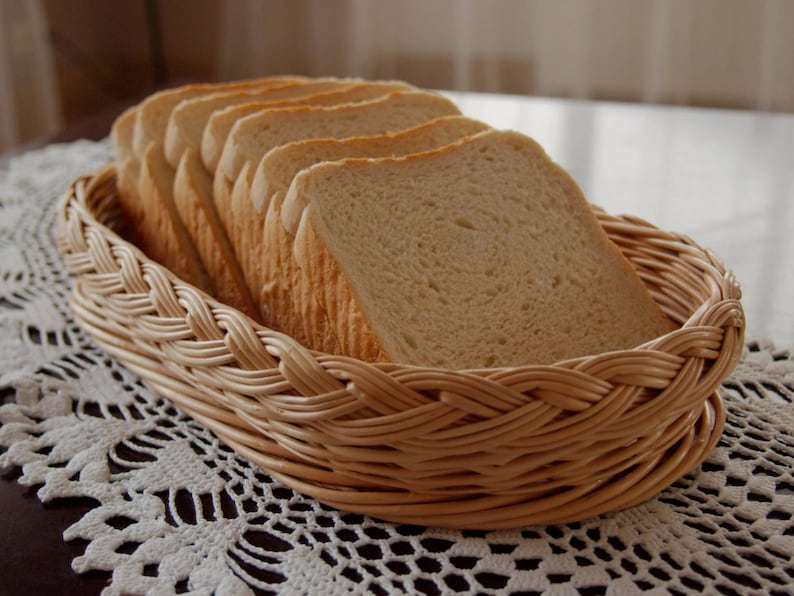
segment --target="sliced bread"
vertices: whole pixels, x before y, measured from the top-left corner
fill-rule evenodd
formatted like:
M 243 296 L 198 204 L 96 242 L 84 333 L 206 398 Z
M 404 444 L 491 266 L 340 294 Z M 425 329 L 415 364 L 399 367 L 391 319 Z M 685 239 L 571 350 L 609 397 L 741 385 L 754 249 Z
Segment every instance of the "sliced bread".
M 282 110 L 268 110 L 248 116 L 238 121 L 230 131 L 217 166 L 215 177 L 223 176 L 230 181 L 235 181 L 244 163 L 251 162 L 256 166 L 265 153 L 274 147 L 297 140 L 322 137 L 337 138 L 384 133 L 403 129 L 443 115 L 459 115 L 460 111 L 453 102 L 437 94 L 425 91 L 398 91 L 378 99 L 327 107 L 305 106 Z
M 117 186 L 120 197 L 120 203 L 122 210 L 126 210 L 128 217 L 140 201 L 138 189 L 138 183 L 140 167 L 140 161 L 134 154 L 132 146 L 135 123 L 137 116 L 137 105 L 134 105 L 123 112 L 113 123 L 110 136 L 113 147 L 115 159 L 117 165 L 116 170 Z M 134 221 L 127 217 L 127 221 Z M 129 228 L 127 232 L 133 232 Z
M 292 238 L 283 227 L 280 217 L 281 205 L 293 177 L 302 170 L 317 163 L 353 157 L 373 158 L 404 155 L 432 150 L 488 129 L 487 124 L 461 116 L 445 116 L 403 131 L 383 135 L 342 139 L 314 139 L 297 142 L 278 147 L 267 153 L 259 163 L 252 186 L 251 200 L 263 222 L 264 233 L 243 240 L 245 244 L 256 249 L 241 257 L 241 264 L 255 300 L 259 300 L 271 315 L 271 319 L 265 321 L 268 325 L 281 329 L 317 349 L 331 352 L 338 348 L 333 331 L 325 326 L 324 316 L 311 310 L 316 305 L 304 302 L 305 312 L 294 312 L 291 296 L 298 279 L 295 262 L 292 256 Z
M 214 290 L 191 237 L 176 210 L 172 196 L 174 173 L 165 160 L 161 143 L 150 143 L 141 163 L 138 191 L 141 199 L 138 204 L 131 204 L 135 211 L 128 215 L 128 219 L 134 221 L 133 237 L 140 248 L 152 258 L 165 266 L 182 279 L 210 293 Z
M 238 241 L 237 246 L 243 246 L 227 222 L 220 219 L 212 192 L 212 179 L 200 159 L 198 144 L 185 145 L 176 173 L 173 194 L 174 204 L 196 246 L 201 259 L 219 298 L 224 302 L 251 314 L 253 301 L 242 274 L 235 252 L 231 250 L 230 234 Z M 393 91 L 410 88 L 406 83 L 373 81 L 365 83 L 352 83 L 335 91 L 305 95 L 305 87 L 310 86 L 302 83 L 274 88 L 271 93 L 263 92 L 260 96 L 269 96 L 273 100 L 262 104 L 271 106 L 312 105 L 315 101 L 321 105 L 333 105 L 340 102 L 378 97 Z M 198 127 L 201 123 L 201 115 L 217 95 L 209 95 L 199 99 L 198 117 L 191 118 L 192 123 Z M 174 111 L 169 126 L 174 125 L 174 116 L 186 105 L 196 106 L 194 100 L 181 103 Z M 245 220 L 252 209 L 243 203 L 238 215 Z M 248 254 L 251 249 L 241 248 L 241 254 Z M 182 140 L 192 142 L 187 135 Z M 193 142 L 201 135 L 193 135 Z
M 386 81 L 371 82 L 356 84 L 346 88 L 316 94 L 293 101 L 284 101 L 267 104 L 262 104 L 265 108 L 257 110 L 249 115 L 252 119 L 255 115 L 262 115 L 267 111 L 279 108 L 315 108 L 324 107 L 333 108 L 367 102 L 383 98 L 394 92 L 407 91 L 413 88 L 405 83 Z M 214 178 L 213 191 L 216 203 L 220 205 L 227 205 L 231 200 L 231 193 L 234 188 L 238 195 L 247 197 L 250 190 L 251 177 L 255 163 L 251 163 L 247 169 L 248 173 L 240 180 L 239 174 L 234 178 L 230 179 L 225 176 L 217 176 L 217 168 L 212 170 Z M 221 218 L 225 225 L 232 225 L 222 213 Z M 231 134 L 231 129 L 226 132 Z
M 253 101 L 264 94 L 265 98 L 270 93 L 275 93 L 281 90 L 291 91 L 301 85 L 296 82 L 285 82 L 266 86 L 202 94 L 196 97 L 181 100 L 171 111 L 165 129 L 165 134 L 163 140 L 165 157 L 172 167 L 176 168 L 184 151 L 189 147 L 200 147 L 201 137 L 207 120 L 215 110 L 246 101 Z
M 248 197 L 255 166 L 268 151 L 278 146 L 299 140 L 324 137 L 337 138 L 382 134 L 415 126 L 441 116 L 460 114 L 458 108 L 449 100 L 435 93 L 419 91 L 393 92 L 377 99 L 334 106 L 306 106 L 266 110 L 241 119 L 230 131 L 214 176 L 213 194 L 221 221 L 229 232 L 238 228 L 250 226 L 249 210 L 240 210 L 232 207 L 241 203 L 231 200 L 231 188 L 237 181 L 238 197 Z M 246 163 L 250 164 L 242 180 L 237 180 L 241 170 Z
M 262 109 L 276 102 L 287 100 L 295 101 L 322 93 L 345 89 L 362 84 L 354 79 L 329 79 L 305 81 L 294 81 L 250 89 L 237 89 L 220 93 L 213 93 L 181 101 L 171 112 L 166 128 L 165 141 L 165 155 L 172 166 L 176 167 L 184 150 L 188 147 L 201 148 L 202 139 L 207 123 L 216 112 L 242 106 L 247 106 L 243 110 L 256 110 L 251 106 L 262 105 Z M 238 112 L 235 119 L 240 117 Z
M 257 156 L 256 150 L 263 155 L 273 148 L 292 141 L 321 136 L 345 137 L 376 134 L 407 128 L 440 116 L 460 113 L 452 102 L 435 94 L 423 92 L 396 92 L 379 99 L 329 107 L 314 107 L 310 106 L 268 110 L 242 120 L 232 128 L 226 147 L 236 143 L 249 141 L 246 147 L 246 155 Z M 220 161 L 213 185 L 213 196 L 220 221 L 231 238 L 238 260 L 252 250 L 245 240 L 262 233 L 262 220 L 251 205 L 248 191 L 253 163 L 248 164 L 243 176 L 239 176 L 232 192 L 232 183 L 221 170 Z M 248 139 L 247 133 L 257 136 L 256 140 Z M 239 126 L 250 119 L 250 127 Z
M 293 251 L 305 281 L 336 332 L 343 353 L 360 358 L 457 369 L 543 364 L 590 354 L 635 347 L 670 330 L 670 325 L 628 262 L 607 237 L 575 182 L 548 158 L 540 146 L 523 134 L 501 131 L 487 131 L 438 150 L 402 158 L 358 159 L 314 165 L 294 178 L 282 208 L 283 222 L 295 237 Z
M 174 269 L 178 268 L 184 279 L 214 293 L 229 304 L 246 312 L 251 312 L 251 301 L 236 262 L 226 260 L 234 254 L 223 249 L 229 242 L 223 242 L 224 232 L 215 225 L 217 217 L 213 209 L 196 214 L 196 209 L 214 203 L 204 195 L 204 181 L 199 177 L 190 178 L 199 169 L 187 166 L 178 174 L 165 157 L 163 144 L 166 135 L 164 123 L 168 122 L 173 111 L 190 99 L 218 97 L 233 92 L 263 92 L 270 89 L 273 98 L 303 97 L 308 91 L 301 86 L 306 85 L 309 91 L 318 88 L 318 84 L 334 87 L 345 84 L 335 79 L 310 81 L 300 77 L 270 77 L 262 79 L 219 84 L 191 85 L 160 92 L 149 97 L 137 107 L 133 140 L 133 155 L 119 166 L 124 178 L 119 187 L 122 192 L 122 207 L 128 214 L 132 236 L 140 241 L 155 258 Z M 170 239 L 152 234 L 165 229 L 180 233 L 179 243 L 188 253 L 179 258 L 169 251 L 173 244 Z M 144 170 L 136 166 L 137 145 L 147 144 L 147 180 L 143 181 Z M 142 192 L 144 183 L 149 189 L 156 188 L 157 192 Z M 191 265 L 186 270 L 184 261 Z M 185 163 L 193 164 L 189 158 Z
M 175 171 L 158 161 L 165 158 L 162 144 L 165 134 L 165 126 L 173 108 L 187 98 L 209 95 L 235 89 L 246 89 L 282 85 L 287 82 L 305 80 L 301 77 L 267 77 L 262 79 L 215 84 L 188 85 L 165 90 L 149 96 L 141 103 L 126 110 L 114 123 L 111 133 L 115 151 L 119 205 L 125 216 L 127 233 L 151 255 L 157 254 L 171 262 L 175 260 L 190 265 L 181 269 L 186 281 L 191 281 L 208 290 L 206 271 L 195 259 L 195 247 L 188 246 L 182 221 L 165 221 L 178 216 L 173 202 L 172 189 L 168 182 L 173 180 Z M 190 252 L 178 258 L 163 248 L 169 241 L 156 235 L 167 230 L 179 230 L 180 240 L 178 244 Z
M 133 135 L 133 150 L 140 158 L 150 143 L 155 142 L 164 142 L 167 126 L 172 111 L 181 101 L 214 93 L 218 93 L 277 85 L 305 80 L 303 77 L 283 77 L 277 76 L 247 80 L 218 83 L 207 83 L 186 85 L 168 89 L 152 94 L 138 105 L 137 114 Z
M 371 99 L 390 91 L 412 89 L 409 84 L 397 81 L 362 81 L 355 79 L 320 79 L 304 83 L 298 93 L 294 97 L 280 98 L 292 100 L 274 103 L 273 98 L 247 102 L 230 106 L 214 112 L 206 123 L 201 142 L 201 152 L 202 160 L 209 171 L 214 173 L 230 131 L 238 121 L 253 114 L 277 107 L 309 105 L 314 106 L 330 106 Z
M 128 108 L 113 122 L 110 135 L 114 150 L 114 154 L 117 161 L 125 161 L 133 155 L 133 143 L 135 123 L 138 112 L 138 106 L 135 105 Z
M 216 297 L 223 303 L 238 309 L 255 319 L 259 319 L 259 309 L 254 302 L 244 283 L 241 269 L 228 236 L 219 221 L 211 197 L 212 179 L 206 171 L 196 148 L 188 148 L 183 152 L 173 183 L 174 192 L 173 199 L 178 216 L 195 247 L 200 260 L 206 271 Z

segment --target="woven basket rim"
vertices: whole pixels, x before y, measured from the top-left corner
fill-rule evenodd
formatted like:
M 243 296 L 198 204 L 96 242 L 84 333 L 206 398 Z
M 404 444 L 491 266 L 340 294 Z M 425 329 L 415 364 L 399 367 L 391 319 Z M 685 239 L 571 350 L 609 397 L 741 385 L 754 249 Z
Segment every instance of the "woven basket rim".
M 97 173 L 77 178 L 60 206 L 58 246 L 70 271 L 77 275 L 71 305 L 78 319 L 100 345 L 239 452 L 282 482 L 329 505 L 400 522 L 484 528 L 571 521 L 642 502 L 700 463 L 721 434 L 725 414 L 716 389 L 738 360 L 743 345 L 744 323 L 739 284 L 716 256 L 684 236 L 663 231 L 639 218 L 595 211 L 601 225 L 638 270 L 656 300 L 680 328 L 632 349 L 576 358 L 552 364 L 458 371 L 387 363 L 371 363 L 305 349 L 288 335 L 266 328 L 174 276 L 111 229 L 115 192 L 113 164 Z M 620 496 L 607 487 L 627 485 L 629 477 L 636 479 Z M 444 512 L 466 510 L 465 520 L 456 521 Z M 559 505 L 580 492 L 577 507 Z

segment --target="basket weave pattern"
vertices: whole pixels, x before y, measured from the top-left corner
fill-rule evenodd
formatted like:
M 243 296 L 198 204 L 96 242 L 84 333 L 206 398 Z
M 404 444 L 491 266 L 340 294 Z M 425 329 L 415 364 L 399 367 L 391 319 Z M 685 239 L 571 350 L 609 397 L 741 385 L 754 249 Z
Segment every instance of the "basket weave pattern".
M 368 362 L 310 351 L 282 333 L 267 329 L 175 277 L 117 234 L 115 171 L 111 168 L 76 180 L 61 207 L 58 241 L 68 269 L 77 276 L 70 303 L 77 318 L 100 345 L 242 455 L 285 484 L 331 506 L 397 522 L 484 529 L 573 521 L 636 504 L 648 499 L 701 463 L 716 443 L 722 431 L 724 412 L 717 390 L 742 353 L 744 326 L 738 283 L 714 256 L 685 237 L 664 232 L 638 219 L 596 213 L 604 229 L 635 266 L 657 302 L 681 328 L 637 348 L 543 366 L 457 371 Z

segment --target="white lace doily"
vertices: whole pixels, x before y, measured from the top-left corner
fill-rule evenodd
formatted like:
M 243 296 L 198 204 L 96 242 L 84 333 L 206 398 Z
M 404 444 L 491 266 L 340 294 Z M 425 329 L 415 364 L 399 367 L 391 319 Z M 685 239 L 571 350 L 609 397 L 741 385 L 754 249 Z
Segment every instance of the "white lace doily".
M 96 169 L 111 156 L 107 143 L 82 142 L 50 147 L 18 157 L 0 173 L 0 404 L 0 468 L 22 467 L 19 483 L 42 486 L 37 494 L 43 502 L 63 497 L 90 497 L 99 504 L 64 532 L 64 540 L 87 540 L 86 552 L 72 561 L 75 571 L 104 570 L 113 573 L 106 594 L 187 592 L 224 594 L 269 593 L 521 593 L 604 594 L 646 591 L 670 593 L 791 593 L 794 576 L 794 358 L 791 351 L 758 341 L 749 343 L 739 367 L 724 385 L 729 420 L 719 445 L 701 468 L 642 506 L 574 524 L 489 532 L 465 532 L 391 524 L 331 510 L 279 484 L 222 445 L 210 433 L 152 392 L 135 376 L 98 350 L 74 321 L 66 305 L 70 281 L 63 268 L 52 237 L 56 203 L 73 178 Z

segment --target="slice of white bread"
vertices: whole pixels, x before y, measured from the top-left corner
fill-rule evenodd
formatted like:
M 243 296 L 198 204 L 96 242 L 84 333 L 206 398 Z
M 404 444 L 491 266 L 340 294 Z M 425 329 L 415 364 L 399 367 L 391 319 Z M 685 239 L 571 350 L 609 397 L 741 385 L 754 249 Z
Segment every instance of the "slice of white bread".
M 204 96 L 209 94 L 279 85 L 306 80 L 302 77 L 290 76 L 289 77 L 276 76 L 247 80 L 235 81 L 220 83 L 205 83 L 185 85 L 160 91 L 149 96 L 138 105 L 133 134 L 133 150 L 136 155 L 142 156 L 149 144 L 153 142 L 164 142 L 169 118 L 173 109 L 181 102 L 188 99 Z
M 212 179 L 206 171 L 196 148 L 188 148 L 183 152 L 173 183 L 174 192 L 173 200 L 178 216 L 196 249 L 197 254 L 206 272 L 216 297 L 223 303 L 238 309 L 255 319 L 259 319 L 260 308 L 255 304 L 243 281 L 243 276 L 228 235 L 218 219 L 211 196 Z
M 258 109 L 247 116 L 254 120 L 255 115 L 263 115 L 267 111 L 282 107 L 288 107 L 295 108 L 299 107 L 314 108 L 325 107 L 332 108 L 361 103 L 381 99 L 392 93 L 411 90 L 416 90 L 404 82 L 382 81 L 360 83 L 341 89 L 315 94 L 295 101 L 260 104 L 263 109 Z M 256 163 L 252 161 L 247 168 L 243 167 L 241 171 L 246 170 L 245 176 L 238 176 L 234 179 L 230 179 L 224 176 L 217 176 L 217 168 L 211 171 L 214 177 L 213 190 L 216 204 L 225 205 L 230 202 L 233 188 L 240 197 L 248 197 L 252 171 Z M 225 225 L 230 226 L 231 222 L 227 220 L 222 211 L 221 219 Z M 216 138 L 209 146 L 214 146 L 221 138 Z M 226 133 L 230 133 L 236 127 L 232 126 Z M 222 134 L 224 130 L 218 130 L 216 134 Z
M 397 81 L 361 81 L 357 79 L 320 79 L 304 83 L 301 94 L 293 97 L 293 105 L 329 106 L 375 98 L 366 91 L 367 87 L 361 85 L 376 86 L 391 86 L 393 90 L 400 86 L 411 89 L 409 84 Z M 229 134 L 238 121 L 250 115 L 274 108 L 271 100 L 245 102 L 237 105 L 232 105 L 214 112 L 206 123 L 201 142 L 201 158 L 209 172 L 214 173 Z
M 151 95 L 139 104 L 127 109 L 113 124 L 111 135 L 115 151 L 119 205 L 125 217 L 127 233 L 152 256 L 156 254 L 170 262 L 190 263 L 189 267 L 179 268 L 184 279 L 208 290 L 206 271 L 200 263 L 195 262 L 195 248 L 186 244 L 187 237 L 181 236 L 179 244 L 191 253 L 181 256 L 173 255 L 164 248 L 171 241 L 161 236 L 166 230 L 184 232 L 184 227 L 180 221 L 166 221 L 178 215 L 173 204 L 171 184 L 174 176 L 173 168 L 167 168 L 158 162 L 165 159 L 162 144 L 168 119 L 173 108 L 186 98 L 215 94 L 226 90 L 258 88 L 282 85 L 288 82 L 305 80 L 301 77 L 268 77 L 261 79 L 214 84 L 188 85 L 165 90 Z M 192 270 L 197 277 L 188 277 Z M 147 192 L 142 189 L 146 184 Z M 157 146 L 150 151 L 152 145 Z
M 255 106 L 260 106 L 264 109 L 276 102 L 286 100 L 296 101 L 323 93 L 347 89 L 364 83 L 356 79 L 328 79 L 294 81 L 251 89 L 237 89 L 225 92 L 205 95 L 181 101 L 171 112 L 166 128 L 165 141 L 165 149 L 166 159 L 176 168 L 184 150 L 189 146 L 200 150 L 204 131 L 208 122 L 217 111 L 227 110 L 231 114 L 232 108 L 244 106 L 243 110 L 257 111 Z M 241 113 L 237 110 L 234 120 L 239 119 Z M 216 132 L 221 133 L 216 124 Z M 210 139 L 208 145 L 213 145 Z
M 125 161 L 133 155 L 133 143 L 135 123 L 138 113 L 138 105 L 133 105 L 120 114 L 112 124 L 110 135 L 114 150 L 114 154 L 117 161 Z
M 391 93 L 384 98 L 332 107 L 314 107 L 310 106 L 268 110 L 242 120 L 232 129 L 226 144 L 227 148 L 238 142 L 247 143 L 245 155 L 255 157 L 257 161 L 272 148 L 297 140 L 327 136 L 344 138 L 354 136 L 378 134 L 411 127 L 444 115 L 460 113 L 453 103 L 437 94 L 411 91 Z M 229 190 L 231 183 L 222 172 L 220 162 L 213 184 L 213 196 L 220 221 L 231 238 L 238 260 L 252 249 L 245 240 L 262 233 L 262 220 L 251 205 L 248 189 L 250 185 L 249 166 L 237 180 L 232 194 Z M 256 136 L 256 140 L 247 138 L 249 133 Z
M 133 206 L 140 201 L 138 185 L 140 166 L 140 161 L 133 153 L 133 136 L 138 106 L 134 105 L 126 109 L 121 115 L 117 117 L 112 126 L 110 135 L 117 167 L 116 176 L 119 195 L 124 198 L 120 201 L 127 204 L 128 215 Z
M 283 90 L 290 92 L 300 84 L 296 82 L 286 82 L 258 87 L 232 90 L 215 93 L 203 94 L 180 101 L 171 111 L 167 123 L 163 140 L 166 159 L 172 167 L 176 168 L 184 151 L 189 147 L 200 147 L 201 137 L 206 121 L 215 110 L 246 101 L 253 101 L 263 94 L 265 97 Z
M 220 220 L 232 236 L 237 236 L 240 227 L 250 226 L 249 210 L 243 207 L 247 204 L 254 170 L 261 158 L 273 148 L 295 141 L 313 138 L 343 138 L 381 134 L 406 129 L 444 115 L 459 115 L 460 111 L 451 101 L 437 94 L 423 91 L 400 91 L 372 100 L 332 106 L 306 106 L 266 110 L 239 120 L 230 131 L 214 176 L 213 193 Z M 245 164 L 249 164 L 242 176 L 238 177 Z M 232 184 L 234 188 L 236 200 L 232 200 Z
M 357 159 L 314 165 L 294 178 L 282 209 L 283 222 L 295 237 L 293 252 L 305 282 L 335 329 L 343 353 L 360 358 L 457 369 L 539 364 L 637 346 L 670 330 L 670 323 L 651 298 L 638 276 L 605 234 L 575 182 L 531 139 L 515 132 L 487 131 L 436 151 L 401 158 Z
M 403 129 L 443 115 L 457 115 L 461 113 L 454 103 L 438 94 L 425 91 L 397 91 L 379 99 L 327 107 L 303 107 L 280 111 L 268 110 L 248 116 L 238 121 L 230 131 L 219 160 L 215 175 L 216 179 L 222 176 L 229 181 L 235 181 L 245 163 L 258 164 L 264 154 L 274 147 L 300 139 L 328 137 L 336 138 L 383 133 Z
M 271 316 L 264 322 L 272 327 L 279 328 L 316 349 L 333 352 L 338 347 L 331 330 L 327 328 L 323 317 L 307 310 L 302 313 L 294 312 L 290 294 L 297 281 L 296 265 L 292 256 L 292 238 L 281 224 L 280 213 L 282 203 L 293 177 L 302 170 L 317 163 L 355 157 L 373 158 L 404 155 L 432 150 L 488 129 L 487 124 L 462 116 L 445 116 L 403 131 L 383 135 L 342 139 L 314 139 L 297 142 L 278 147 L 267 153 L 260 162 L 254 177 L 251 199 L 259 214 L 264 213 L 264 234 L 245 239 L 245 244 L 256 249 L 241 257 L 241 264 L 254 299 L 269 307 L 264 311 Z
M 173 110 L 192 98 L 209 98 L 234 92 L 256 91 L 260 93 L 271 88 L 273 98 L 288 102 L 290 97 L 303 97 L 312 91 L 349 85 L 334 79 L 310 81 L 300 77 L 270 77 L 264 79 L 218 84 L 189 85 L 157 93 L 144 100 L 136 109 L 132 156 L 119 165 L 118 171 L 122 173 L 120 201 L 122 209 L 127 215 L 131 234 L 149 254 L 170 268 L 179 268 L 182 278 L 213 293 L 220 299 L 246 312 L 250 312 L 251 301 L 239 272 L 239 265 L 225 260 L 233 254 L 212 244 L 211 240 L 224 234 L 220 230 L 201 227 L 198 232 L 193 225 L 215 222 L 214 213 L 194 214 L 196 206 L 202 204 L 204 186 L 201 180 L 186 180 L 186 176 L 179 176 L 165 159 L 163 144 L 166 133 L 163 124 L 168 121 Z M 152 232 L 162 230 L 178 230 L 181 236 L 180 246 L 190 251 L 187 260 L 191 267 L 181 267 L 184 259 L 171 253 L 165 246 L 171 247 L 170 239 Z M 148 165 L 146 169 L 147 181 L 142 179 L 144 171 L 136 165 L 136 144 L 147 143 Z M 157 192 L 134 192 L 145 184 L 150 188 L 156 188 Z M 174 184 L 179 179 L 182 196 L 176 197 Z M 142 213 L 146 213 L 146 225 L 142 224 Z M 187 169 L 185 174 L 189 175 L 196 169 Z M 185 218 L 192 224 L 189 228 L 185 225 Z M 198 245 L 207 250 L 199 252 Z
M 312 107 L 335 106 L 375 99 L 396 91 L 404 91 L 413 88 L 406 83 L 399 81 L 370 81 L 366 82 L 323 79 L 308 83 L 303 83 L 287 88 L 277 89 L 270 93 L 260 94 L 260 100 L 256 102 L 246 102 L 216 111 L 207 118 L 178 116 L 178 112 L 195 107 L 195 101 L 184 102 L 174 110 L 169 128 L 177 125 L 176 121 L 197 127 L 192 131 L 183 130 L 179 135 L 184 139 L 202 137 L 202 154 L 207 146 L 212 148 L 221 143 L 225 143 L 226 137 L 233 125 L 229 119 L 230 115 L 238 118 L 246 114 L 279 108 L 306 106 Z M 215 189 L 216 202 L 223 203 L 227 202 L 231 193 L 232 181 Z M 211 102 L 214 98 L 207 97 L 198 99 L 205 104 L 197 106 L 199 111 L 205 111 L 207 102 Z M 214 177 L 215 167 L 205 161 L 206 170 Z M 210 133 L 207 129 L 215 123 L 214 130 Z M 201 126 L 206 127 L 202 134 L 197 128 Z
M 252 310 L 253 300 L 243 277 L 234 251 L 230 250 L 229 227 L 219 217 L 212 191 L 212 179 L 199 158 L 198 144 L 183 150 L 176 172 L 173 193 L 174 204 L 197 248 L 199 255 L 220 300 L 253 316 L 260 309 Z M 406 83 L 373 81 L 365 83 L 350 83 L 335 90 L 306 95 L 305 88 L 312 85 L 300 84 L 275 88 L 272 93 L 260 96 L 270 96 L 272 101 L 262 104 L 277 107 L 300 105 L 334 105 L 352 100 L 360 100 L 378 97 L 393 91 L 411 88 Z M 243 218 L 253 210 L 244 204 L 240 213 Z M 201 126 L 202 118 L 192 118 L 192 124 Z M 188 102 L 183 102 L 172 113 L 172 117 Z M 219 96 L 211 95 L 201 99 L 211 100 Z M 197 139 L 201 134 L 194 134 L 192 138 Z
M 140 181 L 138 187 L 141 200 L 130 205 L 134 212 L 125 214 L 135 222 L 130 228 L 131 235 L 136 243 L 148 256 L 164 265 L 183 280 L 193 284 L 211 294 L 214 290 L 201 261 L 192 239 L 176 211 L 172 196 L 174 173 L 165 160 L 161 143 L 151 143 L 144 154 L 140 170 Z
M 150 143 L 164 143 L 171 114 L 180 104 L 193 98 L 205 98 L 231 93 L 293 86 L 306 80 L 301 77 L 266 77 L 261 79 L 228 82 L 224 83 L 186 85 L 168 89 L 150 95 L 139 104 L 128 109 L 114 122 L 111 133 L 116 149 L 116 159 L 119 171 L 131 173 L 139 172 L 140 165 L 133 163 L 142 161 L 144 154 Z M 138 180 L 133 178 L 128 184 L 137 186 Z

